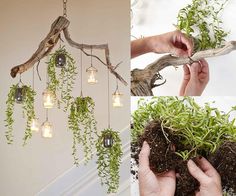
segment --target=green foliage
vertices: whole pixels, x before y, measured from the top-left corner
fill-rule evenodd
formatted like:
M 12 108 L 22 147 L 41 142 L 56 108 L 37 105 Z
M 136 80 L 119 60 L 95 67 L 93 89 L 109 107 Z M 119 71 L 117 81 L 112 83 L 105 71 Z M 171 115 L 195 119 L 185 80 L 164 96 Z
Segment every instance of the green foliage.
M 220 145 L 226 141 L 232 141 L 236 142 L 236 132 L 235 119 L 230 120 L 230 113 L 236 110 L 235 106 L 227 113 L 225 113 L 216 108 L 211 107 L 209 103 L 205 103 L 204 107 L 200 107 L 194 100 L 194 98 L 188 97 L 181 98 L 175 97 L 153 97 L 149 104 L 142 99 L 140 99 L 138 109 L 133 114 L 133 128 L 131 133 L 133 142 L 137 141 L 137 138 L 142 134 L 147 123 L 152 120 L 159 120 L 164 128 L 169 128 L 172 132 L 172 134 L 177 136 L 180 138 L 180 142 L 186 147 L 186 150 L 175 152 L 185 160 L 202 154 L 203 152 L 207 154 L 215 152 Z
M 98 174 L 101 179 L 101 184 L 104 185 L 104 184 L 108 187 L 107 193 L 116 193 L 119 187 L 119 179 L 120 177 L 119 172 L 119 168 L 121 163 L 122 151 L 121 146 L 122 148 L 121 140 L 119 136 L 118 132 L 115 131 L 111 129 L 104 129 L 98 139 L 97 144 L 96 142 L 97 154 L 98 158 L 97 163 Z M 112 134 L 113 138 L 113 146 L 109 148 L 104 147 L 103 142 L 104 136 L 107 134 Z
M 68 118 L 68 122 L 69 128 L 72 131 L 73 135 L 73 139 L 72 154 L 74 158 L 74 164 L 79 165 L 79 160 L 77 154 L 77 146 L 78 144 L 82 144 L 86 163 L 91 159 L 92 159 L 93 153 L 92 155 L 92 150 L 95 145 L 95 141 L 97 136 L 97 129 L 96 127 L 97 123 L 94 116 L 94 108 L 95 104 L 91 97 L 77 97 L 74 102 L 71 103 L 70 108 L 70 113 Z
M 179 11 L 177 18 L 177 25 L 178 29 L 182 31 L 188 35 L 194 37 L 195 51 L 197 51 L 214 48 L 220 47 L 224 44 L 225 38 L 228 34 L 222 27 L 222 21 L 220 18 L 220 14 L 228 0 L 192 0 L 192 4 L 188 5 L 184 8 Z
M 15 94 L 17 86 L 18 85 L 12 85 L 10 88 L 10 90 L 8 94 L 8 97 L 6 102 L 7 108 L 5 114 L 6 112 L 6 116 L 5 123 L 6 121 L 5 127 L 7 128 L 7 132 L 6 130 L 5 134 L 8 144 L 12 144 L 13 142 L 13 125 L 14 121 L 13 116 L 13 112 L 15 101 Z
M 48 68 L 47 70 L 50 82 L 48 87 L 50 91 L 52 91 L 55 95 L 59 94 L 60 98 L 58 100 L 58 104 L 60 108 L 60 103 L 64 103 L 64 110 L 66 111 L 68 108 L 72 99 L 72 95 L 71 95 L 76 78 L 77 73 L 76 62 L 66 50 L 64 46 L 60 48 L 54 53 L 50 55 L 50 59 L 48 63 Z M 58 54 L 64 54 L 66 57 L 66 63 L 65 67 L 59 68 L 61 73 L 57 74 L 56 67 L 55 59 Z
M 32 132 L 30 128 L 30 124 L 33 118 L 35 118 L 34 103 L 34 97 L 36 94 L 36 92 L 29 86 L 24 85 L 23 87 L 22 85 L 23 91 L 23 95 L 24 97 L 22 105 L 23 112 L 27 117 L 25 133 L 23 139 L 23 145 L 26 145 L 29 138 L 30 139 L 32 136 Z M 8 144 L 12 144 L 13 142 L 13 125 L 14 121 L 13 116 L 14 110 L 16 89 L 18 88 L 18 84 L 16 85 L 12 85 L 8 94 L 8 97 L 6 102 L 7 106 L 6 113 L 6 121 L 5 119 L 6 124 L 5 126 L 7 129 L 5 133 L 5 134 Z

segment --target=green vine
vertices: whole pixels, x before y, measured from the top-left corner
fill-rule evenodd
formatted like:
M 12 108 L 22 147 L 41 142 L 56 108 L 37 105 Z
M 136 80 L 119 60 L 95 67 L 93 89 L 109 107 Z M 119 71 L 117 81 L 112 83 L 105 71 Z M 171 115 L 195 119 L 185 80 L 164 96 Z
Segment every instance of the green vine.
M 67 111 L 68 108 L 72 99 L 72 95 L 71 95 L 73 88 L 73 86 L 75 83 L 77 72 L 76 63 L 75 61 L 70 54 L 66 51 L 65 46 L 64 46 L 62 47 L 61 47 L 54 53 L 50 55 L 50 59 L 48 63 L 48 69 L 47 69 L 49 80 L 50 82 L 48 87 L 50 91 L 52 91 L 57 96 L 59 92 L 60 99 L 58 99 L 58 105 L 60 108 L 60 104 L 63 103 L 64 105 L 64 111 Z M 61 73 L 57 74 L 56 67 L 56 56 L 60 54 L 64 54 L 66 58 L 66 65 L 60 68 L 60 72 Z
M 119 173 L 119 169 L 121 162 L 122 151 L 121 146 L 122 148 L 121 140 L 119 136 L 118 132 L 115 131 L 111 129 L 107 129 L 103 130 L 101 135 L 100 135 L 96 144 L 98 160 L 97 159 L 97 164 L 98 174 L 101 179 L 101 184 L 104 185 L 104 184 L 108 187 L 107 193 L 116 193 L 119 187 L 119 180 L 120 176 Z M 107 134 L 111 134 L 113 139 L 113 144 L 111 148 L 104 147 L 104 136 Z
M 142 134 L 147 123 L 153 120 L 159 120 L 162 124 L 163 127 L 168 128 L 172 131 L 172 134 L 178 136 L 181 143 L 187 148 L 183 151 L 176 151 L 176 154 L 183 158 L 185 160 L 192 158 L 205 152 L 206 154 L 213 153 L 217 150 L 220 145 L 226 141 L 232 141 L 236 142 L 236 132 L 235 119 L 230 120 L 230 114 L 232 111 L 236 111 L 236 106 L 232 108 L 229 112 L 225 113 L 216 108 L 212 107 L 207 103 L 201 108 L 194 100 L 194 98 L 188 97 L 181 98 L 175 97 L 153 97 L 149 104 L 142 99 L 140 99 L 138 109 L 132 114 L 133 122 L 133 128 L 131 133 L 133 142 L 136 142 L 138 138 Z
M 22 106 L 24 117 L 26 113 L 27 118 L 26 125 L 25 133 L 23 139 L 23 145 L 26 145 L 28 140 L 32 137 L 32 132 L 30 128 L 30 124 L 33 118 L 35 118 L 34 103 L 34 97 L 36 94 L 36 92 L 29 86 L 23 85 L 22 88 L 23 99 Z M 19 86 L 18 84 L 16 85 L 12 85 L 8 94 L 8 97 L 6 103 L 7 107 L 6 112 L 6 117 L 5 122 L 6 122 L 5 126 L 7 129 L 5 133 L 8 145 L 13 143 L 13 125 L 14 121 L 13 117 L 15 101 L 15 97 L 16 91 Z
M 69 128 L 72 131 L 73 137 L 72 154 L 74 158 L 74 164 L 79 165 L 79 160 L 77 154 L 77 145 L 82 143 L 85 159 L 85 163 L 92 159 L 93 153 L 92 155 L 92 150 L 95 145 L 95 142 L 97 134 L 97 129 L 96 127 L 97 123 L 94 116 L 94 108 L 95 104 L 91 97 L 77 97 L 74 102 L 71 103 L 70 108 L 70 113 L 68 118 L 68 122 Z
M 223 10 L 224 7 L 228 0 L 192 0 L 192 4 L 188 5 L 179 11 L 177 18 L 177 28 L 185 33 L 189 36 L 194 37 L 195 52 L 197 51 L 214 48 L 220 47 L 224 44 L 226 36 L 230 33 L 224 31 L 222 27 L 222 21 L 220 18 L 220 14 Z

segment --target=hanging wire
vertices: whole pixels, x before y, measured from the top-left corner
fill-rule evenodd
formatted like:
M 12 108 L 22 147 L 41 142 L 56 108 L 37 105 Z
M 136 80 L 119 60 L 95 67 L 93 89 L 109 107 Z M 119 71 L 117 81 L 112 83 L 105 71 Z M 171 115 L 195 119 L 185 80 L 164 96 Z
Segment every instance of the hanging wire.
M 81 74 L 80 78 L 81 88 L 81 97 L 83 97 L 83 93 L 82 90 L 83 92 L 82 88 L 83 90 L 83 85 L 82 80 L 83 82 L 82 77 L 82 50 L 80 50 L 80 70 Z M 82 43 L 82 47 L 83 49 L 83 45 Z
M 49 77 L 48 72 L 48 68 L 49 64 L 46 68 L 46 88 L 48 88 L 49 84 Z M 47 60 L 49 63 L 49 56 L 47 56 Z
M 93 66 L 92 61 L 92 45 L 91 48 L 91 68 Z
M 108 128 L 110 128 L 110 84 L 109 71 L 109 67 L 107 68 L 108 80 L 108 87 L 107 85 L 108 89 Z
M 66 17 L 67 17 L 67 0 L 63 0 L 63 16 Z
M 46 89 L 48 89 L 49 85 L 49 80 L 48 69 L 47 69 L 49 65 L 48 65 L 46 69 Z M 46 121 L 48 121 L 48 109 L 46 109 Z M 47 58 L 49 58 L 48 55 Z
M 33 71 L 32 84 L 33 92 L 34 90 L 34 86 L 35 86 L 34 82 L 35 78 L 35 67 L 33 65 Z
M 118 83 L 118 79 L 116 77 L 116 90 L 114 91 L 119 92 Z
M 40 58 L 38 57 L 37 56 L 38 62 L 36 68 L 38 76 L 40 81 L 42 81 L 41 78 L 40 74 L 39 73 L 39 72 Z
M 18 85 L 22 84 L 23 86 L 23 83 L 21 77 L 21 73 L 20 73 Z
M 46 109 L 46 121 L 48 121 L 48 109 Z

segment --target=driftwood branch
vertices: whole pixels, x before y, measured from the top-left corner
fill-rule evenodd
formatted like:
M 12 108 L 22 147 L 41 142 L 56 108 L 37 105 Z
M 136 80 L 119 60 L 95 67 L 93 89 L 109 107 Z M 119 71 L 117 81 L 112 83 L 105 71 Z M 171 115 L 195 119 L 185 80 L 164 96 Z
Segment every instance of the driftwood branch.
M 43 58 L 48 55 L 55 46 L 60 38 L 60 32 L 64 32 L 65 39 L 66 39 L 70 46 L 74 47 L 78 49 L 82 50 L 82 52 L 88 56 L 92 56 L 98 60 L 103 64 L 108 67 L 111 73 L 125 85 L 129 85 L 128 84 L 115 70 L 117 66 L 113 66 L 110 60 L 108 44 L 92 45 L 84 44 L 80 44 L 73 41 L 70 37 L 70 35 L 68 29 L 70 22 L 69 20 L 62 16 L 60 16 L 52 23 L 50 31 L 46 37 L 40 44 L 37 50 L 36 51 L 29 60 L 22 64 L 16 66 L 11 69 L 11 76 L 14 78 L 18 74 L 20 74 L 24 72 L 33 67 L 35 63 L 39 61 Z M 105 62 L 98 57 L 99 56 L 89 54 L 84 50 L 86 49 L 100 49 L 105 51 L 105 56 L 106 62 Z
M 203 51 L 200 51 L 196 53 L 190 58 L 185 58 L 177 57 L 170 55 L 165 55 L 154 62 L 148 65 L 143 69 L 135 69 L 131 71 L 131 94 L 134 96 L 152 96 L 153 94 L 152 89 L 156 87 L 155 83 L 158 78 L 157 78 L 156 74 L 157 74 L 163 69 L 169 66 L 177 66 L 186 64 L 190 64 L 195 61 L 198 61 L 203 58 L 207 58 L 225 55 L 235 50 L 236 50 L 236 41 L 233 41 L 226 43 L 224 47 L 216 49 L 212 49 Z
M 109 69 L 111 73 L 125 85 L 129 85 L 128 84 L 116 71 L 115 72 L 116 66 L 113 66 L 111 63 L 109 55 L 109 49 L 108 44 L 96 45 L 80 44 L 75 42 L 70 38 L 70 34 L 69 33 L 68 28 L 65 28 L 64 30 L 64 34 L 65 38 L 69 44 L 69 45 L 78 49 L 82 50 L 82 52 L 88 56 L 91 56 L 97 59 Z M 106 62 L 104 62 L 98 57 L 94 55 L 89 54 L 83 49 L 96 49 L 105 50 L 105 56 Z
M 40 44 L 37 50 L 36 51 L 29 60 L 22 64 L 14 67 L 11 70 L 11 75 L 13 78 L 16 77 L 17 74 L 20 74 L 26 71 L 32 67 L 33 67 L 34 64 L 49 54 L 53 48 L 57 43 L 59 39 L 61 31 L 68 26 L 69 26 L 69 22 L 66 18 L 62 17 L 58 17 L 53 23 L 51 26 L 51 27 L 50 31 L 46 37 Z

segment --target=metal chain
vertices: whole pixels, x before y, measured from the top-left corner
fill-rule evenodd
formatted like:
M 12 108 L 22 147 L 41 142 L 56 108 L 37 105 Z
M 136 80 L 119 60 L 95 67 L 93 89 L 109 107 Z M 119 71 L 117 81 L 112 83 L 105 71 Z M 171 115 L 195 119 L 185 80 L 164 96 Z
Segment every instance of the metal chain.
M 93 64 L 92 59 L 93 61 L 92 54 L 93 54 L 92 51 L 93 50 L 91 45 L 91 66 L 93 66 Z
M 63 0 L 63 16 L 66 17 L 67 17 L 67 0 Z

